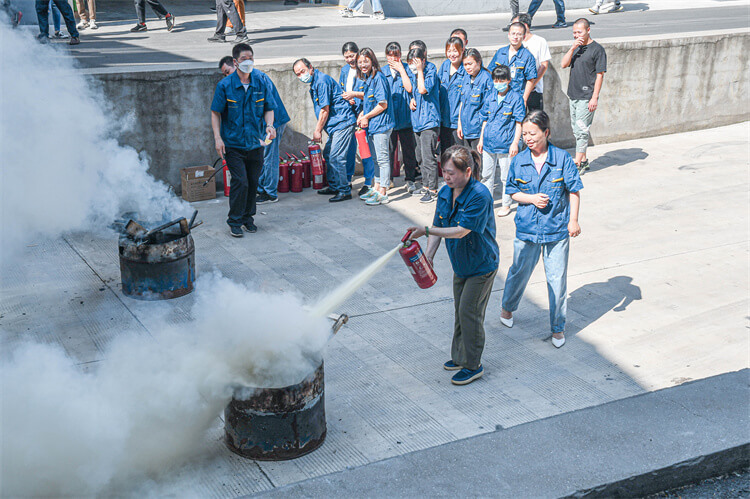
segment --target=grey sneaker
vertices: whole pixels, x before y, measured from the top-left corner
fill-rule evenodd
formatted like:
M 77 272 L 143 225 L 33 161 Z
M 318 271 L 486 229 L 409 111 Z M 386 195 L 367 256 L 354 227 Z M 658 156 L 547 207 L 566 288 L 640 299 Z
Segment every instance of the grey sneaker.
M 406 185 L 407 193 L 412 194 L 414 194 L 417 189 L 414 181 L 406 181 Z
M 208 42 L 221 43 L 222 43 L 226 42 L 226 38 L 225 35 L 215 33 L 214 35 L 208 38 L 207 39 Z
M 424 194 L 420 200 L 421 203 L 429 203 L 433 201 L 434 201 L 434 197 L 432 193 L 427 188 L 423 189 Z
M 249 39 L 247 35 L 245 34 L 241 35 L 237 35 L 235 39 L 232 43 L 235 44 L 241 43 L 245 43 L 249 42 Z
M 60 31 L 56 31 L 53 37 L 56 39 L 68 39 L 69 37 L 70 36 Z

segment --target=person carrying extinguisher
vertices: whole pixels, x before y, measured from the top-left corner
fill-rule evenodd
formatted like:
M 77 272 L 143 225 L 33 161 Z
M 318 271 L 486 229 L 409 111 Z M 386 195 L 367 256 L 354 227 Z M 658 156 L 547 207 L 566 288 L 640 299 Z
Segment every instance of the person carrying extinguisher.
M 395 122 L 391 105 L 391 94 L 388 82 L 382 72 L 374 52 L 371 48 L 364 48 L 359 51 L 357 58 L 358 76 L 364 83 L 364 91 L 363 108 L 357 120 L 358 127 L 367 131 L 367 138 L 372 159 L 379 168 L 374 187 L 359 198 L 366 200 L 366 205 L 373 206 L 389 203 L 387 192 L 390 184 L 391 167 L 389 151 L 389 141 Z
M 496 230 L 493 209 L 493 198 L 489 191 L 479 180 L 480 158 L 478 153 L 464 146 L 454 145 L 446 150 L 441 158 L 444 179 L 446 183 L 438 193 L 435 213 L 432 227 L 410 227 L 412 240 L 427 234 L 426 256 L 431 262 L 442 240 L 445 237 L 448 254 L 454 271 L 453 290 L 455 309 L 454 332 L 451 350 L 451 359 L 444 364 L 444 370 L 457 371 L 450 382 L 457 385 L 465 385 L 481 377 L 484 372 L 481 360 L 485 342 L 484 319 L 499 261 L 499 250 L 496 240 Z

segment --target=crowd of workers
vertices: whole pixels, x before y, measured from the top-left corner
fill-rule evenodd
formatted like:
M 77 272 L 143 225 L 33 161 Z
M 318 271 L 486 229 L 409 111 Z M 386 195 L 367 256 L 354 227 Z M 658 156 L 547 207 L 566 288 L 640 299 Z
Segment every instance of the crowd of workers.
M 412 238 L 428 235 L 426 255 L 431 260 L 443 238 L 454 270 L 455 326 L 451 357 L 444 369 L 460 371 L 451 378 L 454 384 L 467 384 L 482 376 L 481 357 L 484 345 L 484 315 L 499 262 L 493 197 L 496 185 L 502 187 L 499 217 L 508 216 L 513 200 L 517 206 L 513 264 L 508 272 L 502 304 L 501 323 L 509 327 L 535 265 L 543 258 L 549 291 L 551 343 L 558 348 L 565 344 L 566 290 L 569 238 L 579 236 L 580 174 L 588 169 L 587 149 L 589 133 L 606 70 L 606 51 L 590 37 L 590 24 L 584 17 L 573 22 L 573 43 L 562 59 L 562 68 L 570 68 L 568 92 L 572 129 L 576 139 L 576 158 L 549 143 L 549 118 L 543 109 L 543 77 L 551 57 L 545 40 L 531 33 L 531 17 L 520 13 L 508 28 L 509 45 L 500 47 L 486 66 L 479 51 L 469 46 L 466 30 L 454 29 L 445 43 L 445 60 L 439 69 L 428 58 L 427 46 L 418 39 L 409 44 L 405 57 L 399 42 L 385 45 L 385 64 L 382 68 L 373 49 L 346 42 L 342 48 L 344 63 L 338 80 L 315 68 L 307 58 L 298 58 L 291 67 L 301 84 L 307 85 L 317 121 L 310 135 L 314 142 L 323 142 L 323 131 L 328 136 L 323 150 L 329 187 L 317 191 L 334 203 L 350 200 L 357 148 L 355 128 L 365 129 L 371 158 L 363 161 L 364 185 L 356 195 L 369 206 L 387 205 L 391 179 L 391 160 L 399 147 L 404 161 L 405 189 L 425 203 L 437 202 L 432 226 L 412 227 Z M 274 84 L 266 74 L 254 67 L 254 52 L 248 44 L 240 43 L 218 64 L 225 77 L 218 83 L 210 109 L 216 152 L 225 159 L 232 176 L 227 223 L 233 238 L 258 231 L 254 221 L 257 203 L 278 202 L 278 148 L 289 116 Z M 438 173 L 440 166 L 445 184 L 439 190 Z

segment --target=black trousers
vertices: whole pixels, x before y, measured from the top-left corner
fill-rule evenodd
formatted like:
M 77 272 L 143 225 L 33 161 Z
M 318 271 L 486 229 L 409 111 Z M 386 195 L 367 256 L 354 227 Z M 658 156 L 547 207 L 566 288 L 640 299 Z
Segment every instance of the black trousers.
M 412 127 L 399 130 L 393 130 L 390 136 L 389 151 L 390 157 L 393 158 L 396 152 L 397 140 L 400 144 L 402 153 L 405 176 L 405 181 L 415 181 L 417 161 L 415 151 L 416 145 L 414 133 Z
M 145 7 L 147 2 L 151 6 L 152 10 L 163 17 L 167 16 L 168 12 L 162 4 L 157 0 L 134 0 L 135 7 L 138 18 L 139 23 L 144 24 L 146 20 L 145 15 Z
M 536 109 L 543 110 L 543 94 L 535 91 L 532 91 L 529 96 L 527 102 L 527 112 L 529 112 Z
M 440 153 L 441 155 L 450 147 L 457 144 L 460 145 L 465 145 L 464 141 L 458 137 L 457 133 L 457 129 L 450 128 L 441 126 L 440 131 Z
M 253 218 L 256 213 L 256 198 L 258 186 L 258 180 L 263 167 L 263 153 L 264 149 L 260 147 L 249 151 L 230 148 L 226 148 L 225 157 L 231 176 L 229 203 L 228 226 L 239 227 L 245 224 L 253 222 Z

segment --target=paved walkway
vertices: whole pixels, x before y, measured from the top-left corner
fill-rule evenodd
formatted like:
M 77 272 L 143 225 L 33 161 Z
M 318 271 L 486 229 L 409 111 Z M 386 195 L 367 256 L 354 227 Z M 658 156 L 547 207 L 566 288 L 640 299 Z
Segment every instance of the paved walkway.
M 499 29 L 509 21 L 507 13 L 494 14 L 391 19 L 381 22 L 362 15 L 352 19 L 341 19 L 336 6 L 302 4 L 296 7 L 285 7 L 279 2 L 247 2 L 247 19 L 250 40 L 256 52 L 256 60 L 265 62 L 286 61 L 303 56 L 325 56 L 340 57 L 340 48 L 345 41 L 354 40 L 362 47 L 371 45 L 379 54 L 389 41 L 396 40 L 405 45 L 415 38 L 423 39 L 432 51 L 440 52 L 445 40 L 452 29 L 460 25 L 469 32 L 470 44 L 475 47 L 497 47 L 507 43 L 507 35 Z M 129 33 L 136 20 L 131 0 L 112 0 L 99 6 L 99 30 L 82 30 L 82 44 L 70 49 L 82 67 L 98 72 L 105 71 L 193 68 L 211 66 L 230 51 L 231 44 L 210 44 L 205 39 L 213 33 L 216 17 L 205 0 L 164 1 L 165 5 L 175 13 L 179 24 L 172 32 L 167 32 L 164 21 L 158 21 L 152 11 L 147 11 L 149 31 L 145 33 Z M 746 28 L 750 7 L 745 0 L 696 0 L 689 2 L 689 10 L 683 0 L 635 1 L 623 0 L 625 11 L 610 15 L 593 16 L 585 9 L 569 10 L 566 15 L 569 22 L 584 15 L 593 21 L 592 34 L 594 38 L 630 37 L 634 36 L 651 37 L 672 33 L 698 32 L 718 29 Z M 555 19 L 554 11 L 540 11 L 534 19 L 536 32 L 550 41 L 572 40 L 571 29 L 551 29 Z
M 541 266 L 534 274 L 511 330 L 499 325 L 499 303 L 512 254 L 513 218 L 497 219 L 502 261 L 487 315 L 486 377 L 467 387 L 453 387 L 441 365 L 448 357 L 452 327 L 451 270 L 443 248 L 435 259 L 440 281 L 432 289 L 420 291 L 397 258 L 340 308 L 352 318 L 332 342 L 326 356 L 327 441 L 318 451 L 294 461 L 257 463 L 232 455 L 221 444 L 222 422 L 218 419 L 206 438 L 206 458 L 167 475 L 158 484 L 164 492 L 187 486 L 202 497 L 229 497 L 250 494 L 495 431 L 748 367 L 748 137 L 749 123 L 714 129 L 592 147 L 592 171 L 583 177 L 581 224 L 584 233 L 571 244 L 567 344 L 558 351 L 549 342 L 546 287 Z M 225 223 L 226 198 L 195 203 L 205 224 L 195 231 L 198 274 L 217 269 L 226 276 L 269 292 L 288 290 L 316 299 L 393 247 L 409 223 L 429 223 L 433 208 L 404 193 L 400 177 L 390 205 L 372 208 L 356 200 L 332 206 L 311 191 L 283 195 L 280 203 L 261 207 L 257 234 L 238 240 L 229 237 Z M 0 273 L 0 326 L 4 350 L 29 339 L 60 344 L 83 370 L 95 369 L 105 361 L 107 346 L 125 330 L 138 330 L 145 334 L 165 317 L 179 323 L 195 301 L 194 295 L 159 303 L 133 301 L 121 294 L 115 237 L 80 234 L 28 246 L 21 264 Z

